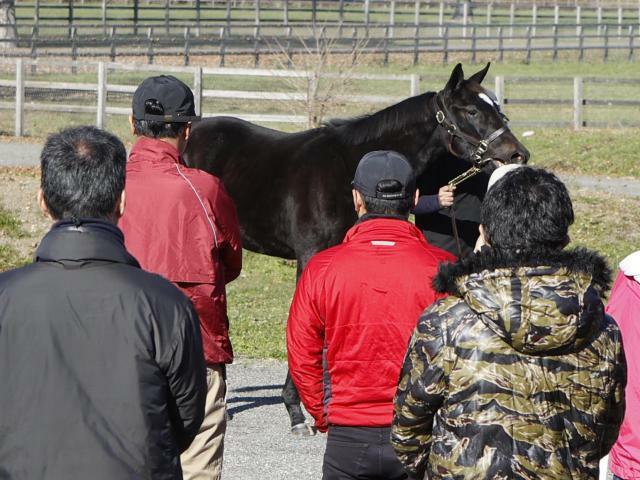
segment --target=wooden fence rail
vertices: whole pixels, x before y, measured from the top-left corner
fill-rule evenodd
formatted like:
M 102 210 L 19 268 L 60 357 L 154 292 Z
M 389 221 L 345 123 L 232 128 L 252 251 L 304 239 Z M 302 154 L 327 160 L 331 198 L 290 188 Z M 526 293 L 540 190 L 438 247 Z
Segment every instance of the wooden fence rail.
M 445 64 L 452 53 L 467 53 L 471 62 L 475 62 L 479 53 L 492 53 L 495 60 L 502 61 L 506 54 L 521 54 L 525 62 L 529 62 L 535 52 L 548 52 L 556 61 L 560 52 L 574 51 L 579 61 L 585 60 L 585 52 L 598 51 L 605 62 L 612 51 L 624 51 L 629 61 L 635 60 L 636 46 L 640 40 L 640 26 L 629 25 L 620 33 L 617 25 L 594 26 L 580 26 L 577 36 L 573 24 L 560 26 L 518 25 L 516 31 L 507 36 L 513 25 L 499 26 L 489 32 L 472 26 L 466 34 L 462 25 L 445 26 L 441 33 L 438 24 L 415 26 L 408 24 L 395 24 L 393 35 L 390 26 L 360 24 L 349 27 L 313 29 L 311 25 L 287 26 L 280 24 L 265 24 L 262 28 L 251 25 L 236 25 L 231 28 L 218 24 L 206 24 L 197 33 L 194 27 L 184 27 L 179 35 L 168 35 L 158 26 L 148 27 L 144 35 L 121 31 L 119 26 L 113 26 L 106 35 L 91 33 L 86 26 L 73 27 L 63 36 L 42 36 L 35 27 L 29 36 L 20 36 L 17 49 L 5 49 L 4 57 L 69 57 L 73 60 L 83 57 L 108 57 L 114 62 L 119 55 L 146 57 L 148 63 L 153 64 L 157 55 L 182 56 L 184 65 L 189 65 L 193 56 L 218 56 L 220 66 L 225 66 L 225 57 L 231 55 L 253 56 L 255 66 L 259 66 L 261 57 L 265 55 L 279 55 L 292 65 L 294 56 L 325 48 L 331 53 L 351 55 L 353 59 L 360 53 L 382 54 L 386 65 L 392 55 L 411 54 L 415 65 L 423 54 L 440 54 Z
M 107 100 L 108 92 L 132 94 L 137 87 L 131 85 L 111 84 L 108 80 L 110 71 L 121 72 L 129 71 L 175 73 L 192 75 L 192 84 L 198 113 L 202 111 L 202 99 L 208 98 L 285 101 L 285 102 L 306 101 L 305 93 L 203 89 L 203 77 L 208 75 L 215 76 L 241 76 L 291 78 L 309 78 L 313 73 L 304 71 L 231 68 L 217 68 L 156 66 L 99 62 L 95 64 L 76 62 L 51 62 L 51 65 L 86 69 L 91 68 L 97 71 L 97 83 L 77 82 L 58 82 L 25 80 L 25 67 L 35 62 L 19 58 L 15 62 L 15 80 L 0 80 L 0 87 L 13 88 L 15 97 L 15 102 L 0 102 L 0 109 L 15 109 L 15 136 L 24 135 L 24 112 L 29 111 L 71 113 L 92 113 L 96 115 L 95 125 L 104 127 L 107 114 L 130 115 L 130 107 L 109 106 Z M 512 77 L 496 76 L 494 86 L 499 103 L 509 105 L 554 107 L 559 106 L 573 106 L 573 122 L 553 120 L 520 122 L 519 126 L 570 126 L 577 130 L 589 126 L 598 126 L 597 122 L 586 122 L 584 114 L 584 106 L 602 106 L 632 108 L 636 111 L 640 106 L 640 100 L 621 99 L 587 98 L 584 94 L 584 84 L 615 84 L 640 86 L 640 78 L 618 79 L 607 79 L 595 77 Z M 513 98 L 505 95 L 505 85 L 547 82 L 573 82 L 573 98 Z M 65 90 L 95 93 L 95 105 L 77 105 L 25 102 L 25 89 Z M 227 112 L 203 112 L 203 116 L 208 117 L 220 115 L 234 116 L 258 123 L 284 123 L 303 124 L 308 121 L 305 115 L 292 115 Z M 406 95 L 413 96 L 421 93 L 420 82 L 426 78 L 416 74 L 402 75 L 358 74 L 350 72 L 349 79 L 381 81 L 396 81 L 407 86 Z M 335 99 L 342 102 L 353 102 L 368 104 L 390 104 L 398 102 L 405 97 L 397 96 L 363 95 L 339 95 Z M 626 122 L 631 126 L 639 127 L 640 123 Z M 327 77 L 339 75 L 334 73 L 324 73 Z M 445 78 L 436 78 L 442 83 Z

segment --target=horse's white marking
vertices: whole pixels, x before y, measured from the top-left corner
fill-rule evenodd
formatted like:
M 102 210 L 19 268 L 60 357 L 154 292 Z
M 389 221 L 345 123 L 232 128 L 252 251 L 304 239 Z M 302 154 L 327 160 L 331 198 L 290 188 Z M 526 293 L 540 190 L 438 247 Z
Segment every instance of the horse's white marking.
M 478 95 L 480 99 L 481 99 L 493 107 L 497 106 L 497 103 L 492 100 L 489 96 L 484 93 L 479 93 Z
M 373 240 L 375 241 L 371 241 L 371 244 L 377 246 L 395 246 L 396 242 L 392 241 L 377 241 Z
M 535 133 L 534 131 L 530 130 L 522 133 L 522 137 L 529 137 L 534 135 Z

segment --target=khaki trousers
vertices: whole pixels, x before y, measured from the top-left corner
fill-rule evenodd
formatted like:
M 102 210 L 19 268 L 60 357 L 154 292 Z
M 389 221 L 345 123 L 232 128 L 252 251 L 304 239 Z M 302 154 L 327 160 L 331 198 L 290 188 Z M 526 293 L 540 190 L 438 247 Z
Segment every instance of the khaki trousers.
M 192 444 L 180 457 L 184 480 L 219 480 L 221 476 L 223 459 L 224 437 L 226 429 L 226 419 L 225 404 L 226 384 L 224 378 L 223 365 L 207 366 L 207 382 L 208 390 L 206 399 L 204 420 L 200 429 Z

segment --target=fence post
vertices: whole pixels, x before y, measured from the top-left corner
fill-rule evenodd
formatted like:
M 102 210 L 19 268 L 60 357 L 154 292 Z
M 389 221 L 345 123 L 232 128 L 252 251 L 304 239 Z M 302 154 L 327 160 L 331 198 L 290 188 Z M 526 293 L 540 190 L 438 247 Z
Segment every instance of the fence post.
M 536 27 L 538 14 L 537 9 L 537 4 L 534 3 L 532 6 L 532 35 L 535 36 L 536 34 Z
M 133 30 L 135 36 L 136 34 L 136 37 L 138 33 L 139 11 L 139 0 L 134 0 L 133 3 Z
M 201 13 L 201 0 L 195 0 L 196 16 L 196 36 L 199 37 L 200 35 Z
M 166 33 L 169 34 L 170 30 L 170 0 L 165 0 L 165 11 L 164 20 Z
M 629 48 L 628 61 L 633 61 L 634 55 L 634 26 L 632 25 L 630 26 L 629 27 Z
M 106 36 L 107 30 L 107 0 L 102 0 L 101 5 L 101 13 L 103 28 L 103 32 Z
M 390 4 L 389 19 L 389 37 L 393 38 L 394 36 L 395 14 L 395 7 L 396 5 L 395 0 L 391 0 Z
M 504 76 L 496 76 L 495 79 L 495 92 L 494 92 L 496 96 L 498 105 L 502 106 L 504 103 Z
M 499 58 L 499 62 L 503 62 L 504 58 L 504 44 L 503 27 L 499 25 L 498 30 L 498 42 Z
M 532 44 L 532 33 L 533 27 L 531 26 L 527 26 L 526 33 L 527 38 L 526 47 L 526 58 L 525 62 L 526 64 L 530 64 L 531 58 L 532 48 L 531 50 Z
M 469 2 L 465 1 L 463 4 L 463 18 L 462 37 L 465 38 L 467 37 L 468 15 L 469 13 Z
M 285 26 L 288 26 L 289 22 L 289 4 L 288 0 L 284 0 L 283 7 L 283 21 Z
M 420 25 L 416 23 L 415 29 L 414 42 L 414 46 L 413 65 L 417 65 L 419 60 L 419 56 L 420 36 Z
M 622 35 L 623 14 L 623 9 L 624 8 L 620 7 L 618 9 L 618 37 L 621 37 Z
M 491 33 L 492 13 L 492 8 L 493 4 L 492 3 L 488 3 L 486 9 L 486 23 L 487 27 L 486 28 L 486 37 L 490 37 Z
M 23 59 L 20 58 L 16 60 L 16 71 L 15 94 L 15 137 L 21 137 L 24 133 L 24 66 Z
M 472 53 L 471 63 L 476 63 L 477 57 L 477 45 L 476 28 L 477 27 L 473 26 L 471 32 L 472 39 L 472 43 L 471 47 Z
M 448 48 L 449 44 L 449 27 L 445 25 L 444 29 L 444 33 L 443 38 L 444 36 L 443 51 L 443 64 L 447 65 L 448 63 L 448 56 L 449 52 Z
M 605 25 L 604 30 L 604 44 L 603 61 L 606 62 L 608 61 L 609 51 L 609 32 L 608 27 L 609 26 Z
M 231 15 L 231 0 L 227 0 L 226 3 L 226 9 L 225 16 L 227 31 L 230 31 Z
M 35 0 L 34 7 L 34 24 L 37 25 L 38 25 L 39 21 L 40 9 L 40 0 Z
M 420 23 L 420 11 L 421 9 L 420 0 L 415 0 L 414 20 L 415 25 L 419 25 Z
M 183 54 L 184 58 L 184 66 L 188 66 L 190 61 L 190 27 L 185 27 L 184 32 L 184 50 Z
M 370 10 L 370 0 L 365 0 L 364 5 L 364 21 L 366 29 L 367 37 L 368 35 L 369 22 Z
M 439 36 L 443 36 L 444 13 L 444 2 L 440 2 L 439 7 L 438 19 L 439 31 Z
M 510 23 L 509 36 L 511 38 L 513 38 L 514 33 L 515 13 L 515 3 L 512 2 L 510 5 L 509 14 L 509 25 Z
M 583 77 L 574 77 L 574 130 L 580 130 L 583 125 L 583 107 L 584 103 L 583 94 Z
M 557 25 L 559 24 L 560 16 L 559 5 L 556 4 L 554 7 L 554 24 Z
M 577 5 L 576 8 L 576 35 L 578 35 L 581 31 L 581 6 Z
M 194 99 L 194 103 L 195 111 L 196 115 L 202 115 L 202 90 L 203 88 L 202 83 L 202 78 L 203 74 L 202 71 L 202 67 L 194 67 L 193 89 Z
M 558 26 L 554 24 L 553 29 L 553 62 L 557 62 L 558 50 Z
M 104 62 L 98 62 L 98 74 L 97 97 L 97 109 L 96 126 L 102 129 L 105 127 L 107 86 L 107 73 Z
M 112 62 L 116 62 L 116 28 L 117 27 L 113 26 L 110 29 L 109 38 L 110 36 L 110 57 Z
M 584 59 L 584 38 L 582 34 L 582 29 L 580 26 L 579 39 L 579 62 L 582 62 Z M 606 29 L 606 25 L 604 28 Z
M 600 35 L 603 21 L 603 10 L 601 6 L 598 6 L 597 9 L 596 13 L 597 19 L 596 18 L 597 28 L 597 35 Z
M 225 66 L 225 61 L 226 39 L 226 28 L 221 26 L 219 34 L 220 38 L 220 47 L 219 54 L 220 58 L 219 60 L 219 64 L 220 68 Z
M 415 96 L 419 94 L 420 92 L 420 76 L 417 74 L 411 74 L 410 81 L 410 96 Z

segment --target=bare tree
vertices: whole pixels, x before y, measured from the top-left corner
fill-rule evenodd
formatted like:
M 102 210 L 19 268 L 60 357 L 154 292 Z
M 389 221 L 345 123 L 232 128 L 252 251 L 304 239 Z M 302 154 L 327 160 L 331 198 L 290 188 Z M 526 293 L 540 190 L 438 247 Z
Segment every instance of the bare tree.
M 15 0 L 0 0 L 0 50 L 7 50 L 11 48 L 15 48 L 17 45 L 17 35 L 15 11 Z
M 311 38 L 297 37 L 297 42 L 302 48 L 302 52 L 293 56 L 289 48 L 285 48 L 278 41 L 278 46 L 282 53 L 278 58 L 278 62 L 281 68 L 290 68 L 307 72 L 307 76 L 299 77 L 287 77 L 285 81 L 297 92 L 303 92 L 302 98 L 296 97 L 291 103 L 292 108 L 297 111 L 303 110 L 307 114 L 307 128 L 313 128 L 322 124 L 329 109 L 341 103 L 340 95 L 344 95 L 354 80 L 351 75 L 366 45 L 366 39 L 358 40 L 346 47 L 340 45 L 340 39 L 337 35 L 331 36 L 327 35 L 326 27 L 314 28 Z

